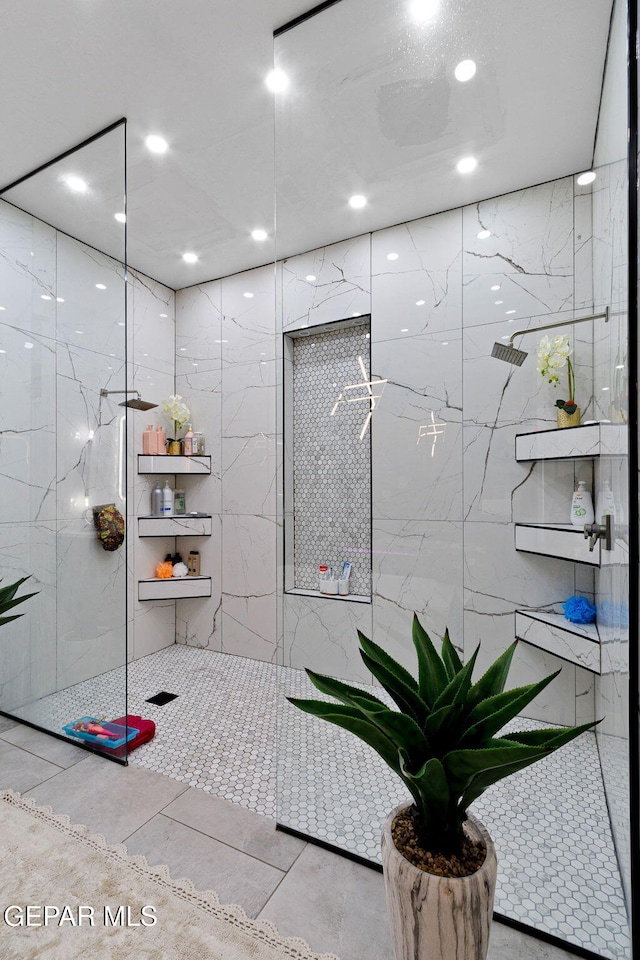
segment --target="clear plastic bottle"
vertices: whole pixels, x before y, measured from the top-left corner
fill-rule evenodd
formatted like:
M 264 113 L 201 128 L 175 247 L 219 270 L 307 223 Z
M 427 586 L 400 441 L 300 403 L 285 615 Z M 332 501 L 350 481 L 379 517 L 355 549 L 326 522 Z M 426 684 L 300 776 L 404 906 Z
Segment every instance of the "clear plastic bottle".
M 183 440 L 183 454 L 186 456 L 193 456 L 193 433 L 191 424 L 189 424 L 187 432 Z

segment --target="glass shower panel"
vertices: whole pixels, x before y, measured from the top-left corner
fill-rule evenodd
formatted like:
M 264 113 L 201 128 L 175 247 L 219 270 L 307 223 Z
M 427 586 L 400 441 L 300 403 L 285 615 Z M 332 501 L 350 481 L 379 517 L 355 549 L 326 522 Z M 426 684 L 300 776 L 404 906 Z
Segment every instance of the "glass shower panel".
M 479 671 L 518 638 L 509 685 L 528 684 L 562 668 L 554 682 L 511 724 L 519 730 L 586 723 L 607 714 L 602 726 L 544 762 L 492 787 L 473 807 L 496 841 L 500 866 L 496 905 L 499 916 L 608 959 L 628 957 L 628 810 L 626 665 L 628 596 L 627 543 L 628 503 L 626 429 L 627 363 L 626 4 L 618 0 L 609 34 L 610 4 L 599 5 L 581 38 L 568 8 L 552 5 L 534 24 L 517 5 L 442 3 L 433 19 L 416 25 L 407 7 L 384 1 L 341 0 L 275 35 L 274 65 L 289 81 L 275 97 L 275 137 L 277 310 L 283 374 L 279 416 L 281 519 L 278 670 L 278 820 L 282 826 L 378 865 L 380 826 L 391 808 L 408 796 L 377 755 L 346 731 L 293 709 L 286 696 L 324 698 L 303 675 L 305 667 L 381 693 L 358 659 L 358 629 L 415 672 L 410 622 L 414 611 L 436 642 L 447 628 L 465 660 L 480 642 Z M 296 590 L 296 513 L 323 480 L 320 429 L 302 441 L 295 425 L 295 338 L 318 335 L 349 318 L 369 320 L 371 404 L 371 592 L 370 603 L 323 596 L 309 581 Z M 594 548 L 568 523 L 572 494 L 577 481 L 586 478 L 598 504 L 609 487 L 616 505 L 613 549 Z M 556 399 L 568 400 L 565 369 L 556 389 L 537 370 L 537 354 L 544 335 L 568 338 L 583 426 L 558 429 Z M 564 107 L 557 115 L 522 65 L 533 48 L 530 31 L 537 31 L 547 81 Z M 597 626 L 573 627 L 562 605 L 573 594 L 597 606 Z M 484 52 L 475 81 L 457 84 L 455 69 L 477 42 Z M 494 347 L 516 346 L 526 355 L 521 368 L 500 361 Z M 581 148 L 563 140 L 569 114 L 585 136 Z M 464 155 L 476 155 L 479 182 L 455 169 Z M 513 122 L 525 98 L 530 122 L 516 134 Z M 307 444 L 311 451 L 310 473 L 296 469 L 296 459 Z M 596 124 L 595 182 L 577 179 L 591 163 Z M 574 553 L 547 546 L 566 534 Z M 598 436 L 594 447 L 582 447 L 590 431 Z
M 0 574 L 6 584 L 24 575 L 37 595 L 19 609 L 25 615 L 2 628 L 0 640 L 1 711 L 57 735 L 69 735 L 67 728 L 86 716 L 108 722 L 126 715 L 126 491 L 126 409 L 118 404 L 126 399 L 126 260 L 125 127 L 124 121 L 3 190 L 0 196 L 0 244 L 3 249 L 0 312 L 2 421 L 0 444 Z M 81 741 L 99 750 L 103 739 Z

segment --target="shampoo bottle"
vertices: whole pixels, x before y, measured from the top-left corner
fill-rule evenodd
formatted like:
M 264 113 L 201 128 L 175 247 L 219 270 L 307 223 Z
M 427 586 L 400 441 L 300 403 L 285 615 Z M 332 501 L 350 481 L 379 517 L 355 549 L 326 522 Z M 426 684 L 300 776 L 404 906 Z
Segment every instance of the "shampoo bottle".
M 152 425 L 150 423 L 143 432 L 143 454 L 152 455 L 157 455 L 157 434 Z
M 173 508 L 174 498 L 173 491 L 169 485 L 169 481 L 167 480 L 162 491 L 162 516 L 167 517 L 171 517 L 173 514 Z
M 586 488 L 586 481 L 579 481 L 577 490 L 573 494 L 570 519 L 572 524 L 578 527 L 582 527 L 586 524 L 590 524 L 594 522 L 594 513 L 592 500 L 590 492 Z
M 156 453 L 159 455 L 166 455 L 167 452 L 166 445 L 167 440 L 166 433 L 161 426 L 158 426 L 156 433 Z
M 163 492 L 158 479 L 156 480 L 151 493 L 151 515 L 157 517 L 163 516 Z
M 615 518 L 616 514 L 616 510 L 614 498 L 611 488 L 610 481 L 606 480 L 598 492 L 596 500 L 596 509 L 595 514 L 599 522 L 601 522 L 601 518 L 608 514 Z

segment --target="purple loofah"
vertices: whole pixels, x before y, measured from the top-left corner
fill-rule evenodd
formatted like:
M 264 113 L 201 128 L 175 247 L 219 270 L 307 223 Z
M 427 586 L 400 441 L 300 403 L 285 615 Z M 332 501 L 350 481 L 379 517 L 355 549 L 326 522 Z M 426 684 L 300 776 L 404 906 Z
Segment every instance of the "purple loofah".
M 574 623 L 581 624 L 586 624 L 595 622 L 596 616 L 596 607 L 583 597 L 573 596 L 564 602 L 563 606 L 565 618 Z

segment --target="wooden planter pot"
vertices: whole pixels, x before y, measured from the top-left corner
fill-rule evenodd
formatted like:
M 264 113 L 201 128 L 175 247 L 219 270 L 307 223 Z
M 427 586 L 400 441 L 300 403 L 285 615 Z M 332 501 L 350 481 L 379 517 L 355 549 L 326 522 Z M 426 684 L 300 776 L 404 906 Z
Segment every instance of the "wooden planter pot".
M 487 856 L 481 868 L 470 876 L 461 878 L 446 878 L 427 873 L 412 865 L 396 848 L 390 831 L 396 814 L 407 807 L 405 802 L 394 809 L 384 824 L 382 840 L 382 856 L 388 914 L 397 960 L 485 960 L 488 948 L 496 881 L 497 863 L 493 842 L 482 824 L 470 814 L 464 826 L 465 832 L 475 840 L 482 839 L 487 848 Z

